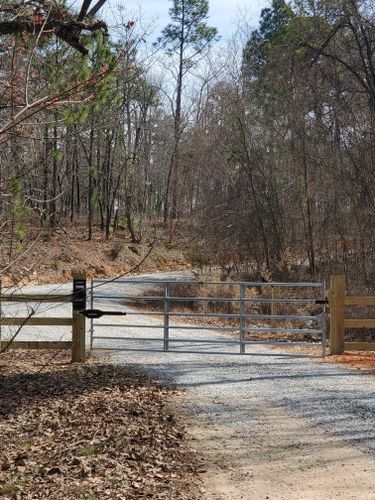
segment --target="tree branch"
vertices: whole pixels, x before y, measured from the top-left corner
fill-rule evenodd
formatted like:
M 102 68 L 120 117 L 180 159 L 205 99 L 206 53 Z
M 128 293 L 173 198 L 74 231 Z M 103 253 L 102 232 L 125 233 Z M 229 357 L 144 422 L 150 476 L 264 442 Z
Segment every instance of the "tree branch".
M 88 16 L 95 16 L 96 14 L 104 4 L 108 0 L 98 0 L 98 1 L 90 11 L 89 10 Z
M 87 14 L 87 12 L 89 8 L 92 1 L 93 0 L 84 0 L 79 14 L 77 18 L 78 23 L 79 22 L 83 21 Z
M 26 33 L 33 35 L 42 29 L 42 33 L 55 33 L 56 36 L 64 41 L 84 55 L 88 54 L 88 50 L 80 40 L 82 30 L 91 32 L 100 30 L 107 34 L 107 25 L 103 21 L 97 20 L 92 20 L 84 23 L 83 20 L 86 16 L 93 16 L 104 4 L 106 0 L 99 0 L 87 15 L 86 13 L 92 0 L 84 0 L 81 10 L 76 21 L 55 10 L 49 16 L 50 12 L 42 14 L 37 9 L 30 15 L 27 18 L 23 17 L 16 17 L 11 20 L 7 20 L 0 22 L 0 35 L 8 35 Z M 4 10 L 0 7 L 0 12 Z

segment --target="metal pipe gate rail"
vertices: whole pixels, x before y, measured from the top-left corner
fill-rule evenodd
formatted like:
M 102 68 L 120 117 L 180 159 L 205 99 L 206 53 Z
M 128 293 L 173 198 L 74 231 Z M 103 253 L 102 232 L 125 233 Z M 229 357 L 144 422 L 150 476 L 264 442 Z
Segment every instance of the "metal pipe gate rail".
M 106 280 L 92 279 L 89 292 L 92 310 L 96 301 L 107 301 L 127 307 L 126 316 L 163 317 L 161 324 L 105 323 L 96 323 L 91 317 L 90 336 L 90 344 L 93 349 L 95 340 L 122 340 L 128 342 L 137 341 L 162 342 L 164 352 L 171 350 L 171 343 L 220 344 L 239 345 L 239 353 L 245 354 L 247 344 L 297 345 L 302 343 L 295 342 L 246 340 L 246 333 L 283 333 L 312 335 L 321 337 L 322 356 L 325 357 L 326 339 L 326 283 L 310 282 L 230 282 L 214 281 L 204 282 L 189 280 L 164 281 L 148 279 L 128 279 Z M 171 289 L 175 286 L 225 286 L 238 288 L 238 297 L 186 296 L 171 295 Z M 239 303 L 238 313 L 192 312 L 171 310 L 171 302 L 184 304 L 193 301 L 220 303 Z M 163 337 L 119 336 L 104 336 L 95 334 L 95 327 L 102 328 L 143 329 L 162 329 Z M 173 330 L 228 332 L 239 332 L 239 338 L 205 339 L 170 337 Z M 204 323 L 191 325 L 186 323 L 176 324 L 170 321 L 173 318 L 206 318 L 237 319 L 239 324 L 232 326 L 214 326 Z M 321 311 L 317 314 L 276 314 L 277 306 L 313 306 Z M 113 293 L 114 289 L 128 288 L 137 287 L 142 290 L 156 289 L 163 293 L 159 296 Z M 283 288 L 291 288 L 311 290 L 308 297 L 280 297 L 276 291 Z M 127 306 L 127 302 L 161 302 L 159 311 L 136 310 L 134 304 Z M 249 304 L 257 305 L 270 304 L 271 314 L 247 313 L 246 309 Z M 261 288 L 269 288 L 271 296 L 267 297 L 259 295 L 252 297 L 246 296 L 246 290 L 251 289 L 263 290 Z M 307 327 L 276 326 L 276 323 L 289 322 L 305 322 Z M 247 326 L 247 320 L 271 321 L 271 325 Z M 98 348 L 112 349 L 111 345 Z M 109 286 L 110 292 L 105 293 Z M 125 350 L 140 350 L 127 348 Z M 315 323 L 316 327 L 310 327 Z

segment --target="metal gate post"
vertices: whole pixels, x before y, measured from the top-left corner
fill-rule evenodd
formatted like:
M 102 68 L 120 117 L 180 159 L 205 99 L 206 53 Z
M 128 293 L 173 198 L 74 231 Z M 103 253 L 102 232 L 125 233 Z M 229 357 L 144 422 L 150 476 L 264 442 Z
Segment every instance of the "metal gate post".
M 93 347 L 93 343 L 94 327 L 93 318 L 91 318 L 90 321 L 90 348 L 92 351 Z M 93 309 L 94 307 L 94 298 L 93 293 L 94 289 L 93 282 L 93 278 L 91 278 L 90 291 L 90 309 Z
M 273 286 L 271 286 L 271 300 L 272 298 L 271 305 L 271 316 L 275 316 L 277 313 L 277 308 L 275 302 L 276 297 L 277 299 L 278 292 L 277 294 L 277 289 Z M 277 326 L 277 322 L 273 317 L 271 320 L 271 328 L 276 328 Z
M 245 329 L 245 316 L 244 318 L 245 310 L 245 304 L 244 300 L 245 296 L 245 287 L 241 283 L 240 288 L 240 354 L 245 354 L 245 345 L 244 341 Z
M 169 305 L 170 287 L 169 283 L 165 283 L 164 286 L 164 351 L 168 351 L 169 349 Z

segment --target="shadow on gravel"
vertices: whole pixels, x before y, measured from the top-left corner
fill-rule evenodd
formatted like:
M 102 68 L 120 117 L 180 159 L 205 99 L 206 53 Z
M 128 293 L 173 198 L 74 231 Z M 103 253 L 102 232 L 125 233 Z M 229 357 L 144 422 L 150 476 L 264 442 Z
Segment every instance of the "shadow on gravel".
M 337 378 L 338 377 L 353 377 L 362 376 L 362 374 L 356 374 L 358 373 L 350 374 L 324 373 L 325 374 L 318 373 L 320 374 L 304 374 L 282 375 L 254 376 L 246 378 L 229 378 L 221 379 L 213 381 L 209 380 L 198 382 L 189 382 L 186 384 L 180 383 L 179 386 L 197 387 L 202 386 L 217 385 L 234 384 L 238 384 L 252 382 L 256 383 L 260 381 L 267 381 L 265 380 L 273 381 L 289 379 L 297 380 L 306 379 L 317 379 L 322 380 L 322 378 L 331 377 Z
M 239 384 L 252 381 L 303 380 L 309 380 L 316 379 L 320 381 L 333 378 L 338 379 L 354 379 L 366 377 L 366 373 L 347 369 L 336 365 L 321 364 L 291 363 L 287 361 L 262 364 L 263 363 L 246 364 L 241 360 L 228 359 L 221 361 L 200 362 L 196 360 L 192 361 L 188 360 L 164 357 L 164 360 L 159 359 L 154 363 L 149 360 L 146 365 L 131 363 L 134 368 L 142 370 L 146 367 L 148 372 L 153 371 L 157 377 L 162 376 L 159 367 L 164 366 L 167 377 L 170 369 L 172 376 L 181 379 L 177 385 L 190 387 L 211 385 L 232 384 Z M 255 373 L 250 373 L 248 377 L 241 377 L 241 372 L 252 368 Z M 199 381 L 191 380 L 190 374 L 195 374 L 193 378 L 199 378 Z M 213 375 L 215 379 L 211 380 Z
M 209 350 L 194 350 L 194 346 L 191 350 L 185 349 L 169 349 L 167 353 L 163 349 L 143 348 L 130 348 L 126 349 L 116 348 L 111 349 L 105 346 L 98 346 L 97 349 L 105 351 L 114 351 L 118 353 L 122 352 L 133 352 L 163 354 L 167 357 L 176 354 L 188 354 L 202 356 L 221 355 L 233 357 L 241 357 L 242 359 L 251 357 L 283 359 L 320 359 L 321 355 L 294 353 L 293 354 L 284 352 L 278 353 L 264 353 L 248 352 L 241 354 L 238 352 L 217 350 L 217 351 Z M 170 362 L 174 362 L 173 358 Z

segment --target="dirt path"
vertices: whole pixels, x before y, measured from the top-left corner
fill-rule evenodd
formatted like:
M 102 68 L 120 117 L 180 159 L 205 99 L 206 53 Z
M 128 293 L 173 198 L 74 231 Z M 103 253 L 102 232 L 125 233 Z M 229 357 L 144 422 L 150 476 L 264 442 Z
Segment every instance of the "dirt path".
M 196 415 L 191 417 L 189 426 L 192 445 L 202 457 L 202 468 L 200 474 L 202 482 L 202 499 L 209 500 L 269 499 L 288 500 L 375 499 L 375 464 L 373 457 L 333 436 L 318 427 L 312 428 L 306 420 L 295 417 L 281 408 L 271 405 L 266 401 L 257 398 L 249 402 L 248 419 L 240 427 L 215 423 L 215 419 Z

